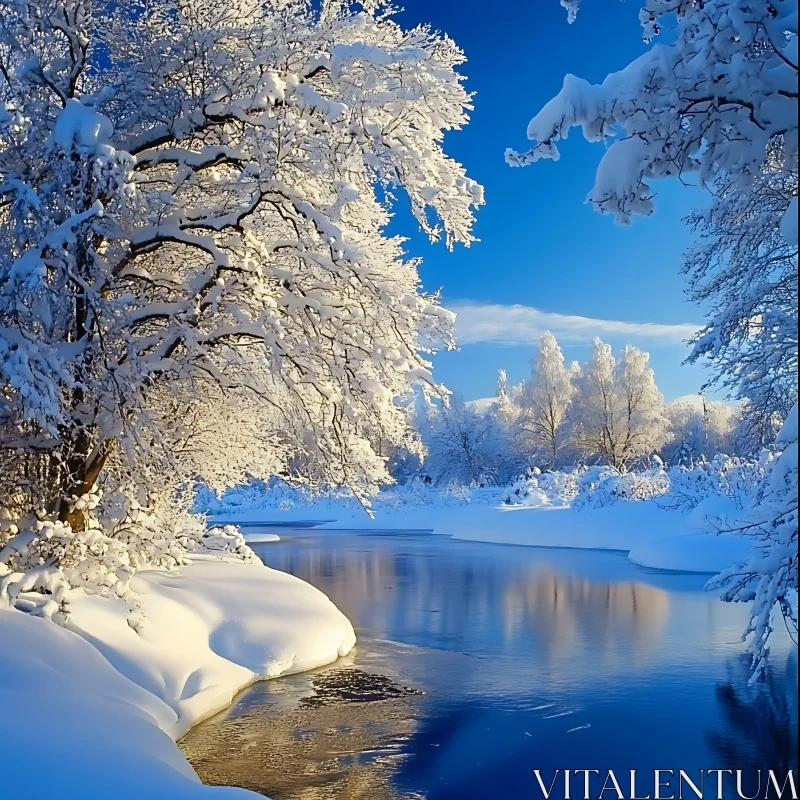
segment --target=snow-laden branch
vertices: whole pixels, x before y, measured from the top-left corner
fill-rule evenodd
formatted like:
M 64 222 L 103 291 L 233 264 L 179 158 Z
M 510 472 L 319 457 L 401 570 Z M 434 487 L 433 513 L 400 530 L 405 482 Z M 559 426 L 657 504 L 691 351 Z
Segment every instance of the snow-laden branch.
M 445 393 L 433 380 L 428 353 L 452 345 L 452 317 L 420 289 L 416 262 L 404 259 L 400 240 L 385 235 L 390 200 L 405 195 L 420 225 L 432 238 L 470 245 L 474 210 L 483 203 L 481 188 L 442 149 L 444 133 L 465 124 L 471 99 L 457 70 L 464 57 L 451 41 L 420 28 L 406 33 L 389 16 L 364 8 L 317 9 L 313 3 L 243 8 L 196 0 L 176 19 L 169 3 L 154 0 L 131 9 L 78 0 L 66 7 L 54 0 L 27 3 L 32 18 L 15 6 L 4 18 L 3 109 L 0 113 L 0 201 L 2 208 L 0 275 L 0 448 L 26 441 L 20 462 L 29 473 L 47 438 L 52 456 L 31 486 L 53 485 L 53 497 L 26 498 L 3 484 L 0 491 L 33 508 L 56 504 L 58 515 L 80 528 L 96 477 L 145 504 L 200 476 L 217 489 L 249 476 L 289 470 L 309 481 L 351 485 L 362 500 L 387 478 L 385 447 L 419 448 L 403 401 L 412 392 Z M 27 23 L 35 17 L 37 36 L 30 37 Z
M 587 198 L 598 212 L 613 215 L 618 223 L 629 224 L 633 216 L 653 213 L 653 179 L 678 175 L 704 184 L 719 173 L 756 176 L 778 139 L 785 150 L 781 160 L 789 170 L 797 163 L 797 0 L 746 2 L 742 0 L 715 0 L 699 5 L 691 1 L 669 2 L 649 0 L 639 13 L 646 39 L 652 38 L 666 25 L 676 28 L 670 44 L 657 44 L 622 70 L 595 85 L 569 74 L 560 93 L 543 107 L 529 123 L 526 136 L 536 144 L 526 152 L 507 151 L 508 164 L 522 167 L 543 158 L 558 159 L 558 144 L 573 127 L 580 127 L 586 140 L 611 142 L 598 167 L 595 184 Z M 578 3 L 563 2 L 574 16 Z

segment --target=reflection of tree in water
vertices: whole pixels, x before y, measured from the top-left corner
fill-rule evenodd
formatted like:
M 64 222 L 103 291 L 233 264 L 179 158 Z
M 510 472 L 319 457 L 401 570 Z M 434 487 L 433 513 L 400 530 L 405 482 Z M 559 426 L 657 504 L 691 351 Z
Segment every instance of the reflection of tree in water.
M 615 582 L 597 581 L 536 567 L 528 571 L 510 576 L 505 586 L 503 620 L 508 633 L 525 623 L 534 631 L 540 644 L 546 644 L 547 654 L 555 657 L 571 655 L 589 648 L 595 662 L 608 658 L 623 658 L 627 660 L 639 653 L 652 654 L 652 644 L 660 639 L 669 613 L 669 595 L 656 587 L 633 581 Z
M 478 619 L 491 622 L 479 644 L 490 642 L 495 650 L 531 642 L 537 653 L 559 659 L 590 653 L 595 661 L 652 657 L 670 614 L 669 593 L 642 582 L 586 578 L 558 558 L 478 560 L 436 558 L 422 545 L 418 550 L 414 540 L 392 547 L 394 539 L 373 548 L 368 536 L 363 538 L 356 549 L 318 546 L 303 549 L 265 550 L 268 565 L 290 572 L 322 589 L 359 628 L 382 635 L 399 628 L 429 637 L 429 643 L 439 637 L 455 647 L 469 649 L 469 639 Z
M 762 770 L 762 782 L 766 780 L 766 771 L 771 769 L 783 777 L 789 769 L 797 770 L 797 658 L 794 650 L 779 668 L 775 663 L 768 671 L 764 680 L 753 686 L 748 686 L 750 658 L 738 657 L 728 664 L 728 679 L 718 684 L 716 694 L 725 724 L 725 729 L 710 731 L 706 734 L 708 746 L 717 758 L 720 768 L 743 770 L 743 793 L 752 797 L 758 789 L 757 770 Z M 762 783 L 761 796 L 766 785 Z

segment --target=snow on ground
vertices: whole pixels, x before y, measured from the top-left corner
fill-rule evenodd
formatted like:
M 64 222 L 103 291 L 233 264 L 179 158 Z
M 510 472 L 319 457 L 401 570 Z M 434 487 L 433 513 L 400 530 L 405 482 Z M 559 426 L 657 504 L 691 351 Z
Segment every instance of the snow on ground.
M 92 643 L 121 672 L 163 700 L 177 713 L 171 733 L 178 737 L 199 720 L 229 705 L 234 695 L 251 681 L 309 669 L 331 662 L 350 651 L 355 642 L 352 626 L 324 594 L 293 576 L 266 567 L 259 562 L 249 563 L 214 556 L 192 555 L 192 564 L 178 574 L 145 570 L 134 575 L 131 588 L 137 593 L 142 610 L 132 616 L 126 602 L 83 594 L 71 604 L 69 627 Z
M 261 503 L 232 505 L 226 514 L 221 506 L 215 509 L 215 519 L 227 522 L 253 523 L 265 522 L 291 525 L 317 523 L 318 528 L 360 530 L 426 530 L 464 540 L 518 545 L 625 550 L 632 561 L 648 568 L 715 573 L 743 558 L 749 550 L 749 540 L 735 535 L 709 533 L 701 508 L 693 512 L 663 509 L 654 501 L 618 502 L 602 508 L 574 508 L 567 505 L 507 506 L 498 504 L 496 495 L 487 490 L 486 496 L 474 495 L 470 501 L 445 500 L 414 505 L 375 504 L 373 520 L 363 510 L 347 502 L 326 498 L 288 508 Z
M 606 508 L 577 510 L 569 507 L 519 507 L 501 510 L 494 508 L 473 509 L 472 513 L 444 521 L 437 526 L 436 532 L 451 535 L 457 539 L 534 546 L 565 547 L 627 551 L 630 560 L 642 566 L 659 569 L 715 573 L 744 557 L 749 548 L 749 541 L 741 537 L 728 534 L 715 535 L 696 529 L 694 515 L 661 509 L 652 501 L 617 503 Z
M 0 611 L 0 703 L 0 739 L 8 768 L 3 785 L 9 796 L 59 797 L 68 800 L 181 800 L 258 797 L 242 790 L 203 786 L 173 741 L 199 720 L 228 705 L 237 692 L 252 681 L 321 666 L 350 651 L 356 640 L 351 625 L 325 595 L 297 578 L 255 563 L 200 554 L 178 573 L 139 571 L 132 582 L 141 607 L 133 616 L 125 602 L 80 594 L 72 600 L 68 629 L 15 610 Z
M 280 537 L 276 534 L 268 533 L 250 533 L 244 532 L 245 542 L 252 543 L 264 543 L 280 541 Z

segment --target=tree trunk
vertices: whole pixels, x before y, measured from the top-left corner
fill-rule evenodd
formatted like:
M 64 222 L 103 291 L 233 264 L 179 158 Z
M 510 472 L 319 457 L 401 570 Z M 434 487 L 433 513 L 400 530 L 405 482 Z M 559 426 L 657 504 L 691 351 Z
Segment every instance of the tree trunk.
M 72 392 L 71 405 L 71 427 L 65 427 L 62 432 L 62 463 L 64 470 L 61 483 L 61 498 L 59 506 L 59 519 L 69 524 L 73 530 L 80 531 L 86 528 L 86 515 L 84 510 L 71 507 L 72 498 L 78 498 L 90 491 L 105 460 L 103 442 L 96 449 L 92 445 L 92 427 L 87 417 L 87 396 L 79 382 Z M 84 287 L 76 284 L 74 302 L 74 341 L 79 342 L 89 335 L 89 307 Z M 90 258 L 85 245 L 79 245 L 76 254 L 76 270 L 88 280 L 90 273 L 89 264 Z M 85 196 L 89 196 L 90 176 L 85 177 Z M 96 468 L 94 462 L 101 459 L 100 466 Z M 89 364 L 84 362 L 84 369 L 89 370 Z
M 113 447 L 115 440 L 111 439 L 103 442 L 92 451 L 90 437 L 83 432 L 78 436 L 67 462 L 67 472 L 59 508 L 59 519 L 69 524 L 74 531 L 84 530 L 86 526 L 86 515 L 83 509 L 70 508 L 72 497 L 80 497 L 90 492 L 94 486 Z

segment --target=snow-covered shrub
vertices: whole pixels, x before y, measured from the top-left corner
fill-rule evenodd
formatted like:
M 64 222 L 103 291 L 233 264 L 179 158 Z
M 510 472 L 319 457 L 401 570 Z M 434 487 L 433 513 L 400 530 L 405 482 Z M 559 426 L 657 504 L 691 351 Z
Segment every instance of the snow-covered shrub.
M 195 512 L 213 517 L 224 517 L 234 515 L 244 510 L 250 512 L 262 509 L 266 512 L 278 510 L 285 511 L 293 508 L 310 506 L 321 501 L 329 501 L 348 506 L 358 507 L 359 504 L 352 492 L 345 487 L 332 487 L 324 485 L 314 485 L 290 483 L 278 477 L 273 477 L 266 481 L 254 480 L 230 488 L 218 494 L 205 486 L 199 486 L 195 494 L 192 508 Z
M 536 507 L 550 504 L 547 495 L 539 486 L 539 479 L 542 472 L 537 468 L 530 468 L 526 474 L 512 483 L 504 493 L 503 501 L 505 505 L 517 506 Z
M 444 485 L 439 485 L 418 476 L 404 484 L 396 485 L 384 488 L 373 503 L 373 509 L 390 508 L 395 510 L 406 507 L 418 507 L 440 505 L 459 505 L 470 501 L 471 492 L 469 487 L 452 481 Z
M 561 471 L 542 472 L 537 468 L 532 468 L 522 477 L 509 486 L 504 493 L 503 504 L 510 505 L 532 507 L 547 505 L 569 505 L 578 494 L 579 471 L 575 470 L 569 472 Z
M 244 537 L 240 532 L 238 528 L 232 525 L 226 525 L 222 527 L 214 527 L 205 532 L 194 548 L 195 552 L 205 551 L 234 556 L 244 561 L 252 561 L 257 557 L 247 544 Z
M 260 511 L 266 515 L 295 508 L 306 508 L 310 519 L 347 511 L 364 514 L 364 509 L 352 492 L 343 487 L 326 488 L 289 485 L 277 478 L 268 482 L 254 481 L 246 485 L 231 489 L 219 496 L 205 489 L 198 492 L 194 507 L 196 511 L 222 519 L 235 517 L 243 512 L 257 516 Z M 418 476 L 406 483 L 385 486 L 371 502 L 370 510 L 378 514 L 384 509 L 395 511 L 438 506 L 450 507 L 471 504 L 496 504 L 502 502 L 505 489 L 495 486 L 465 485 L 457 481 L 439 485 Z
M 111 529 L 115 538 L 124 543 L 136 568 L 149 568 L 169 570 L 175 569 L 185 562 L 185 555 L 202 535 L 202 521 L 198 519 L 195 525 L 191 519 L 186 520 L 186 525 L 170 525 L 156 516 L 148 509 L 139 507 L 133 500 L 123 519 Z
M 74 531 L 65 523 L 49 520 L 19 523 L 19 529 L 7 542 L 0 552 L 0 607 L 11 605 L 29 612 L 63 621 L 67 611 L 67 600 L 70 590 L 81 589 L 91 594 L 124 597 L 128 594 L 130 581 L 135 571 L 128 549 L 123 541 L 107 535 L 94 519 L 84 530 Z
M 578 493 L 572 507 L 581 508 L 590 504 L 590 499 L 594 497 L 603 483 L 611 478 L 618 477 L 620 473 L 615 469 L 611 467 L 603 465 L 593 465 L 585 470 L 578 478 L 577 485 Z
M 84 514 L 84 529 L 74 531 L 69 524 L 54 519 L 16 518 L 7 507 L 0 508 L 0 605 L 11 605 L 33 613 L 64 621 L 68 612 L 68 598 L 71 591 L 82 590 L 90 594 L 121 597 L 136 603 L 129 583 L 138 568 L 173 570 L 187 563 L 187 553 L 195 551 L 224 553 L 246 561 L 253 559 L 253 553 L 235 528 L 206 530 L 205 518 L 187 512 L 188 497 L 168 503 L 155 499 L 150 508 L 121 492 L 104 496 L 98 488 L 79 498 L 73 498 L 73 506 Z
M 575 508 L 598 508 L 608 506 L 620 501 L 637 501 L 650 500 L 664 495 L 669 489 L 669 478 L 659 459 L 655 458 L 657 465 L 653 468 L 639 472 L 631 472 L 622 474 L 610 467 L 604 466 L 596 466 L 588 468 L 578 479 L 578 495 L 573 504 Z
M 673 467 L 668 471 L 669 491 L 658 503 L 664 508 L 693 510 L 709 498 L 722 497 L 729 498 L 735 507 L 743 508 L 755 494 L 765 475 L 774 456 L 768 451 L 763 451 L 757 459 L 742 459 L 719 454 L 710 462 L 691 468 L 680 466 Z
M 0 506 L 0 547 L 4 547 L 12 537 L 16 535 L 18 531 L 17 521 L 10 509 L 4 506 Z
M 578 483 L 582 470 L 577 468 L 569 471 L 558 470 L 543 473 L 537 478 L 539 488 L 545 492 L 552 504 L 566 505 L 572 502 L 578 495 Z

